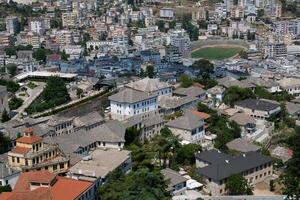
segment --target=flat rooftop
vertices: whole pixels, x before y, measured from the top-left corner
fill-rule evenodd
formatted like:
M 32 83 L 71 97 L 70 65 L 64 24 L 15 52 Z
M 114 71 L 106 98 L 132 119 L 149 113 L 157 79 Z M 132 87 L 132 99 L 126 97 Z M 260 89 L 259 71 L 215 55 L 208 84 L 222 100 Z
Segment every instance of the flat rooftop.
M 90 153 L 91 159 L 86 161 L 83 160 L 79 162 L 69 169 L 69 171 L 73 174 L 81 174 L 84 176 L 89 176 L 105 178 L 108 174 L 118 167 L 130 157 L 131 152 L 126 150 L 110 149 L 105 150 L 99 149 L 94 150 L 91 154 Z
M 36 71 L 34 72 L 27 72 L 20 74 L 16 75 L 15 78 L 18 82 L 19 81 L 29 78 L 48 78 L 52 76 L 56 76 L 67 79 L 72 79 L 78 76 L 77 75 L 77 74 L 66 73 L 54 72 L 40 71 Z

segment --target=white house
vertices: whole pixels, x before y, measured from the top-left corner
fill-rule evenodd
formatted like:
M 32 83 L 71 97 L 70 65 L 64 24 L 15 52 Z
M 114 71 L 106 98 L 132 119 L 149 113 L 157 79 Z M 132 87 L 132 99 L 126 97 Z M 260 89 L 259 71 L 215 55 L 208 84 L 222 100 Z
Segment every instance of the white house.
M 205 130 L 204 126 L 205 124 L 204 119 L 203 119 L 198 116 L 194 115 L 190 113 L 185 113 L 185 115 L 177 118 L 167 123 L 166 126 L 171 130 L 173 134 L 178 135 L 184 142 L 195 143 L 201 143 L 201 144 L 205 142 Z
M 158 104 L 157 100 L 159 95 L 151 93 L 145 92 L 144 92 L 130 88 L 124 88 L 124 89 L 113 95 L 109 97 L 111 110 L 111 117 L 114 119 L 120 120 L 124 120 L 130 117 L 147 113 L 155 111 L 158 109 Z
M 0 187 L 3 186 L 10 185 L 12 189 L 13 189 L 17 181 L 20 174 L 20 172 L 12 169 L 5 164 L 0 162 Z

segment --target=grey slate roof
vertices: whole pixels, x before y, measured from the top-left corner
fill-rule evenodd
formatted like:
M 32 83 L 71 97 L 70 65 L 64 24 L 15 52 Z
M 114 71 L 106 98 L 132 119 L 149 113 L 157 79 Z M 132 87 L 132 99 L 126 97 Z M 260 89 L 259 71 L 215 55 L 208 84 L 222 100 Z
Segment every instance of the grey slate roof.
M 104 118 L 96 111 L 93 111 L 93 112 L 87 114 L 83 116 L 77 117 L 74 119 L 76 125 L 79 126 L 87 126 L 102 122 L 103 120 L 104 122 Z
M 146 77 L 146 78 L 133 82 L 127 84 L 126 87 L 141 91 L 148 92 L 154 92 L 158 90 L 170 87 L 172 86 L 166 82 L 163 82 L 158 79 L 159 78 L 153 79 Z
M 251 99 L 247 99 L 245 100 L 239 101 L 234 104 L 241 107 L 257 110 L 266 111 L 271 111 L 279 107 L 280 107 L 279 103 L 278 103 L 274 101 L 270 102 L 272 101 L 263 100 Z
M 198 173 L 215 181 L 219 181 L 223 180 L 233 174 L 237 174 L 243 172 L 247 170 L 253 169 L 264 164 L 266 164 L 272 162 L 272 158 L 259 154 L 261 153 L 255 152 L 250 152 L 243 154 L 246 156 L 241 155 L 228 160 L 228 162 L 221 160 L 215 164 L 210 165 L 203 168 L 198 169 Z
M 204 123 L 203 119 L 199 118 L 199 117 L 189 113 L 184 114 L 186 115 L 177 118 L 167 123 L 166 126 L 181 129 L 188 130 L 190 131 L 196 128 L 200 127 L 204 125 Z
M 238 125 L 243 126 L 244 126 L 249 123 L 254 124 L 255 124 L 256 120 L 255 122 L 255 118 L 248 115 L 244 113 L 238 113 L 234 114 L 234 115 L 230 117 L 230 121 L 231 120 L 235 121 Z
M 229 155 L 216 150 L 210 150 L 208 151 L 204 151 L 198 154 L 196 154 L 196 159 L 198 159 L 202 161 L 204 161 L 211 164 L 216 164 L 223 161 L 228 160 L 234 159 L 233 158 L 233 157 Z
M 183 177 L 177 172 L 169 168 L 168 168 L 161 170 L 161 172 L 165 177 L 166 180 L 171 181 L 168 184 L 168 191 L 171 191 L 173 188 L 172 187 L 180 183 L 186 182 L 188 179 L 184 177 Z
M 125 132 L 126 128 L 118 121 L 114 120 L 111 120 L 106 122 L 106 123 L 94 128 L 88 130 L 84 129 L 80 129 L 79 131 L 69 134 L 63 134 L 58 136 L 45 138 L 45 142 L 53 143 L 57 143 L 62 150 L 66 155 L 74 156 L 73 158 L 79 157 L 74 154 L 74 152 L 80 147 L 84 147 L 89 145 L 98 141 L 105 142 L 125 142 Z M 72 161 L 72 156 L 71 158 L 71 163 Z
M 197 97 L 193 97 L 189 96 L 179 98 L 177 97 L 161 96 L 159 102 L 159 107 L 169 109 L 175 109 L 182 106 L 186 104 L 192 103 L 197 101 L 198 99 Z
M 289 114 L 292 115 L 299 112 L 300 110 L 300 104 L 290 103 L 292 102 L 286 102 L 286 107 Z
M 196 97 L 202 95 L 203 95 L 207 92 L 205 90 L 199 87 L 193 86 L 191 86 L 187 88 L 179 88 L 174 91 L 173 94 L 183 96 L 189 96 Z
M 10 176 L 20 173 L 20 171 L 15 170 L 11 168 L 8 168 L 5 163 L 0 162 L 0 179 L 4 179 L 8 177 L 9 176 Z
M 129 88 L 124 88 L 124 89 L 113 95 L 109 96 L 109 100 L 118 102 L 123 103 L 134 103 L 139 102 L 152 98 L 157 97 L 157 94 L 152 94 L 145 92 L 140 91 Z
M 236 138 L 238 139 L 235 139 L 227 143 L 226 146 L 230 149 L 235 150 L 241 152 L 243 152 L 258 151 L 262 148 L 258 146 L 248 142 L 248 141 L 245 140 L 240 138 Z

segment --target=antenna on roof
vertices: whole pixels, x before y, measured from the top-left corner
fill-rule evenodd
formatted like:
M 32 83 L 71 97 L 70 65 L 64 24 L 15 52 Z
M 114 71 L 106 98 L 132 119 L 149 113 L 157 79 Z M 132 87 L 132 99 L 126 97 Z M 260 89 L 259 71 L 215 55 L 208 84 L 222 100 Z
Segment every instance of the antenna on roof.
M 229 164 L 229 160 L 225 160 L 226 163 Z

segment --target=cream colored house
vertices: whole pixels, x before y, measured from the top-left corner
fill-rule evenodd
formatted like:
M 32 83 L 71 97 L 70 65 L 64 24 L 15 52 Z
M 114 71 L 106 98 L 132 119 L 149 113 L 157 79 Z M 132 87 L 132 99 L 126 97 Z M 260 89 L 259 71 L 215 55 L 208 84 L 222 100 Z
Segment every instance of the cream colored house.
M 23 171 L 34 171 L 44 169 L 50 172 L 59 173 L 66 172 L 69 166 L 69 158 L 66 157 L 58 147 L 57 145 L 52 144 L 48 144 L 44 142 L 42 137 L 33 134 L 33 129 L 29 128 L 24 132 L 24 136 L 17 139 L 16 141 L 16 145 L 8 154 L 8 162 L 9 166 L 15 169 Z

